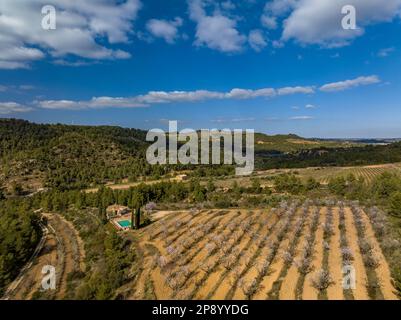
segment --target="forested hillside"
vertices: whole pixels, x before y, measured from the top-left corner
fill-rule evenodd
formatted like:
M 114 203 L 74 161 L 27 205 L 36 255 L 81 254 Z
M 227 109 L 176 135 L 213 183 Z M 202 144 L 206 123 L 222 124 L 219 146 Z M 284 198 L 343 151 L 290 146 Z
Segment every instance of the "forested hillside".
M 12 281 L 18 274 L 21 267 L 25 264 L 32 254 L 40 238 L 41 234 L 40 228 L 38 222 L 39 216 L 33 213 L 28 203 L 20 200 L 0 200 L 0 297 L 3 293 L 4 287 Z
M 39 125 L 20 120 L 0 120 L 0 145 L 1 181 L 10 189 L 15 189 L 15 184 L 33 185 L 37 186 L 54 187 L 61 189 L 70 189 L 83 188 L 93 184 L 104 183 L 110 180 L 114 181 L 124 178 L 134 179 L 141 175 L 158 174 L 160 167 L 150 167 L 146 162 L 144 156 L 147 144 L 145 140 L 146 132 L 140 130 L 103 126 L 98 127 L 57 125 Z

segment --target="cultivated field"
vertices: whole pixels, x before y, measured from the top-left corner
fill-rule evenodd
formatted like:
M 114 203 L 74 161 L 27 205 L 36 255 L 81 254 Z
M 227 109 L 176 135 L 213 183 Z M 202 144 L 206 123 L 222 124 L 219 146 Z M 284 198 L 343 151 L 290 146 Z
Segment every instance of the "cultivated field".
M 294 174 L 304 182 L 311 177 L 315 179 L 319 182 L 324 185 L 328 184 L 331 178 L 342 177 L 346 178 L 349 174 L 353 174 L 357 178 L 364 177 L 365 183 L 369 184 L 378 176 L 386 172 L 401 175 L 401 163 L 395 163 L 391 164 L 387 164 L 366 166 L 342 167 L 318 167 L 289 169 L 274 169 L 255 172 L 252 177 L 241 177 L 231 176 L 217 179 L 214 182 L 217 187 L 222 188 L 230 188 L 235 180 L 240 186 L 248 187 L 252 185 L 252 178 L 256 177 L 262 179 L 261 184 L 270 187 L 274 186 L 273 181 L 263 181 L 265 179 L 270 179 L 275 176 L 282 174 Z
M 269 210 L 230 210 L 190 211 L 171 214 L 142 230 L 139 235 L 138 250 L 142 258 L 140 272 L 131 290 L 131 299 L 300 299 L 306 300 L 325 299 L 396 299 L 391 282 L 391 274 L 375 234 L 380 231 L 380 221 L 376 221 L 376 213 L 369 214 L 355 204 L 333 203 L 318 204 L 311 201 L 302 202 L 281 202 L 280 207 Z M 354 289 L 344 289 L 342 284 L 343 278 L 343 268 L 346 264 L 354 267 L 356 284 Z
M 311 176 L 316 178 L 320 182 L 323 184 L 327 184 L 331 178 L 338 177 L 340 176 L 345 177 L 352 173 L 356 178 L 363 178 L 366 183 L 370 183 L 377 177 L 382 174 L 386 172 L 396 174 L 401 174 L 401 165 L 397 163 L 398 164 L 392 164 L 376 165 L 357 167 L 349 167 L 329 168 L 325 168 L 318 170 L 311 174 Z M 306 172 L 303 173 L 305 176 Z

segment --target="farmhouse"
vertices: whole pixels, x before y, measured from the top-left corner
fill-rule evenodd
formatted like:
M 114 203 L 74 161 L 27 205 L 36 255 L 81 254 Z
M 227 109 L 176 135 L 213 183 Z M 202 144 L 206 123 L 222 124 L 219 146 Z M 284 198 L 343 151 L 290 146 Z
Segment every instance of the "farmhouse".
M 108 207 L 107 206 L 106 213 L 107 219 L 109 219 L 109 220 L 116 217 L 120 217 L 129 213 L 130 213 L 130 209 L 128 207 L 119 205 L 112 205 Z

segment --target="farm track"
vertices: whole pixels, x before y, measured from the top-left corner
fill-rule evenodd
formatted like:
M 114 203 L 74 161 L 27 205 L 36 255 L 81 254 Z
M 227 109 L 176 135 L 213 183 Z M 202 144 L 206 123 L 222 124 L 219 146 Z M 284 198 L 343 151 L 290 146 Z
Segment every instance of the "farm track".
M 42 249 L 37 256 L 32 262 L 32 266 L 27 269 L 20 282 L 13 292 L 9 299 L 13 300 L 28 299 L 32 299 L 37 292 L 41 290 L 41 282 L 43 278 L 42 269 L 45 265 L 50 265 L 56 267 L 56 289 L 43 292 L 43 298 L 48 299 L 65 299 L 67 291 L 67 277 L 70 272 L 77 271 L 85 271 L 85 262 L 84 264 L 85 253 L 83 243 L 78 233 L 71 223 L 59 215 L 47 213 L 43 215 L 48 219 L 47 227 L 49 231 Z
M 368 278 L 364 260 L 359 247 L 359 236 L 352 211 L 348 206 L 344 206 L 344 227 L 340 228 L 340 209 L 338 205 L 331 206 L 333 231 L 325 234 L 323 225 L 328 221 L 329 208 L 300 203 L 295 205 L 285 204 L 283 209 L 267 210 L 216 210 L 202 211 L 197 214 L 182 213 L 174 218 L 170 217 L 165 224 L 169 228 L 163 227 L 163 219 L 141 231 L 138 243 L 143 254 L 142 271 L 136 281 L 132 283 L 131 299 L 228 299 L 241 300 L 246 299 L 315 300 L 319 299 L 340 300 L 348 299 L 367 300 L 371 298 L 368 291 Z M 380 289 L 385 299 L 396 299 L 392 285 L 390 271 L 375 237 L 368 217 L 363 213 L 363 221 L 366 226 L 365 234 L 371 241 L 380 261 L 384 261 L 376 270 L 379 279 Z M 354 256 L 352 264 L 356 271 L 356 289 L 349 292 L 342 287 L 342 270 L 343 262 L 342 249 L 343 237 Z M 300 260 L 309 240 L 311 244 L 311 271 L 300 274 L 299 266 L 289 261 L 285 262 L 283 253 L 290 252 L 294 262 Z M 314 286 L 312 282 L 317 272 L 323 268 L 327 269 L 333 281 L 327 289 L 319 292 Z M 177 225 L 178 233 L 172 229 Z M 168 232 L 163 238 L 163 230 Z M 266 268 L 262 269 L 263 262 Z

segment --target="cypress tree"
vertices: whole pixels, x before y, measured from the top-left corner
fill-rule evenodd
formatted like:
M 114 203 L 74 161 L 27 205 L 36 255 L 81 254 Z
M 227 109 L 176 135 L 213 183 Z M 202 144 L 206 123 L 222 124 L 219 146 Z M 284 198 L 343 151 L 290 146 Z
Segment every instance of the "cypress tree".
M 133 231 L 136 227 L 135 223 L 136 209 L 133 209 L 133 211 L 131 215 L 131 229 L 133 229 Z
M 140 207 L 138 207 L 135 214 L 135 228 L 138 229 L 140 228 Z

